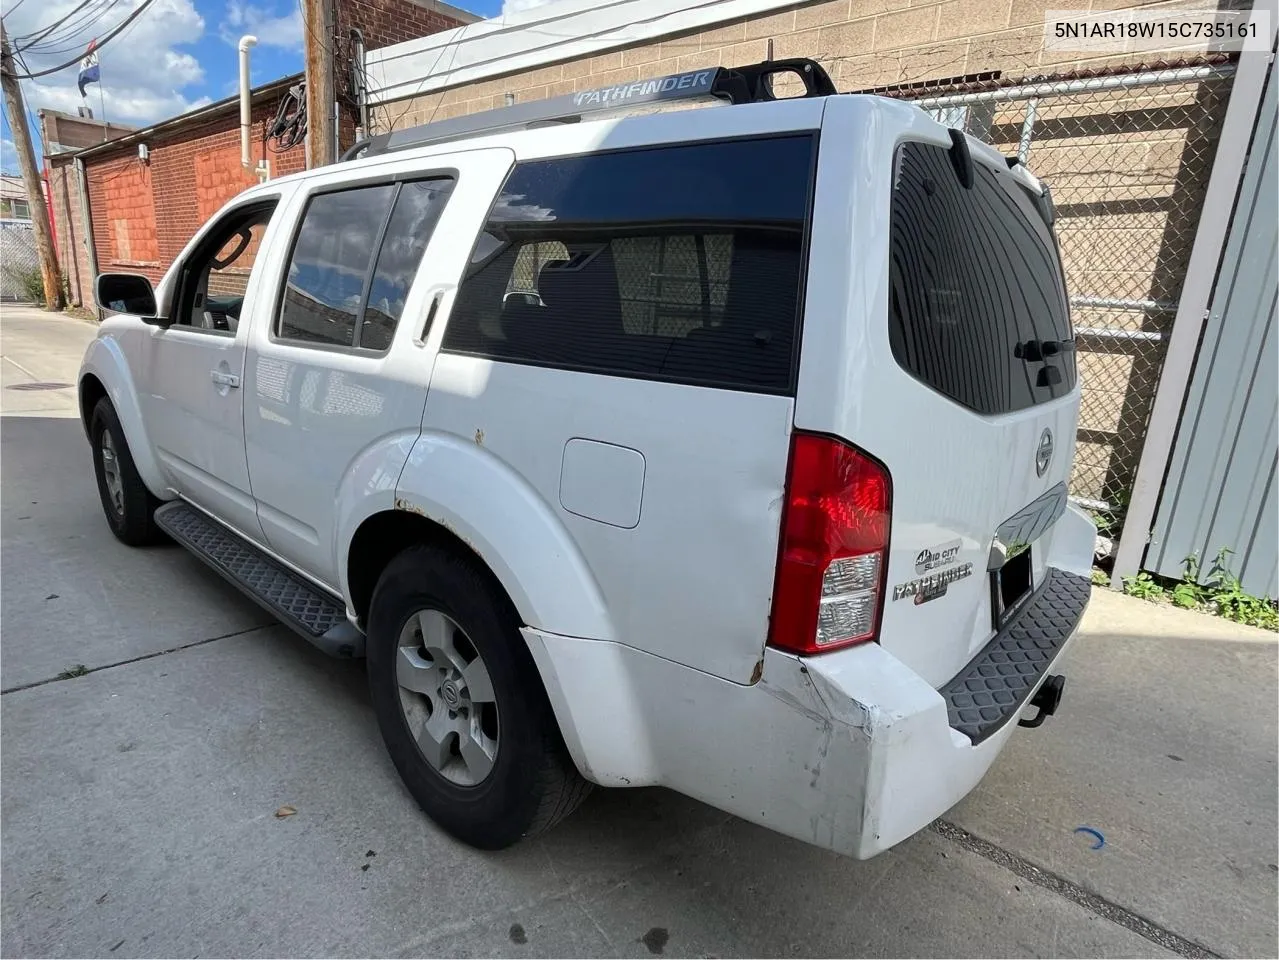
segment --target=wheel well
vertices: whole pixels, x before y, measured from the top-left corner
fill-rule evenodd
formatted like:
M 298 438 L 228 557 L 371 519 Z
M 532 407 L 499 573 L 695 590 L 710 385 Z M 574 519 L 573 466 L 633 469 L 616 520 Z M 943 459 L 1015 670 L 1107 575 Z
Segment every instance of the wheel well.
M 347 576 L 352 605 L 362 629 L 366 624 L 372 596 L 382 572 L 390 561 L 409 546 L 428 543 L 446 545 L 460 554 L 474 559 L 514 610 L 514 606 L 501 583 L 481 557 L 459 537 L 442 525 L 420 515 L 401 510 L 390 510 L 372 515 L 363 521 L 352 538 L 348 553 Z
M 90 430 L 93 411 L 100 400 L 107 396 L 106 389 L 99 379 L 92 374 L 86 374 L 80 381 L 78 390 L 80 411 L 82 423 L 87 436 Z

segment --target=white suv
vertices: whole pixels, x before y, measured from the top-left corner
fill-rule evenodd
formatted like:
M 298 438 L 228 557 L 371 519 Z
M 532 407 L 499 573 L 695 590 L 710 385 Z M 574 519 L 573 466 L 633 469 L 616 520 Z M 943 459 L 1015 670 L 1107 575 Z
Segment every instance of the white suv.
M 859 858 L 885 851 L 947 810 L 979 781 L 1017 724 L 1035 725 L 1056 707 L 1063 681 L 1052 673 L 1086 606 L 1095 529 L 1065 498 L 1079 404 L 1073 337 L 1047 191 L 1020 165 L 900 101 L 840 95 L 808 60 L 686 74 L 428 125 L 361 144 L 360 157 L 244 191 L 199 231 L 156 289 L 136 275 L 100 276 L 98 301 L 114 309 L 84 359 L 78 389 L 107 521 L 126 544 L 176 539 L 314 643 L 337 656 L 366 656 L 373 703 L 390 756 L 422 808 L 452 835 L 496 849 L 549 826 L 579 803 L 588 786 L 664 785 L 782 833 Z M 795 71 L 810 95 L 774 102 L 769 74 Z M 567 123 L 593 107 L 626 110 L 644 101 L 651 115 Z M 681 100 L 710 95 L 733 105 L 671 111 Z

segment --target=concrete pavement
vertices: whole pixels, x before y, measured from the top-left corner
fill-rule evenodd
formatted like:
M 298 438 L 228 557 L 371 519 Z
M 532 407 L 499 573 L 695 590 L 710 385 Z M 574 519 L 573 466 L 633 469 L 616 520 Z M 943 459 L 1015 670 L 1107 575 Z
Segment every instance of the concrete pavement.
M 499 854 L 480 854 L 445 837 L 413 806 L 385 754 L 369 707 L 361 665 L 329 660 L 280 627 L 176 547 L 132 551 L 113 540 L 102 521 L 85 440 L 69 388 L 12 389 L 27 384 L 71 384 L 92 324 L 8 306 L 0 308 L 0 688 L 0 952 L 5 956 L 485 956 L 1075 956 L 1276 955 L 1276 914 L 1276 649 L 1274 635 L 1098 591 L 1068 665 L 1063 711 L 1037 731 L 1020 731 L 981 786 L 939 825 L 865 864 L 835 857 L 662 790 L 598 791 L 573 817 L 544 837 Z M 1093 851 L 1078 826 L 1101 830 L 1106 846 Z M 55 678 L 79 663 L 93 671 L 75 679 Z M 272 815 L 284 803 L 298 810 L 285 820 Z

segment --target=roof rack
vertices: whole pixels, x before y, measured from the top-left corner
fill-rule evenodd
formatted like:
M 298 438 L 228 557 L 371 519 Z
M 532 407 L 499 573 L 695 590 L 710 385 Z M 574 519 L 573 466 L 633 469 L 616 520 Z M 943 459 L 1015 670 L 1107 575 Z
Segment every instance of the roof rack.
M 461 117 L 447 119 L 362 140 L 343 154 L 342 161 L 364 158 L 489 133 L 563 123 L 576 123 L 591 115 L 619 112 L 639 105 L 714 100 L 737 104 L 782 100 L 773 93 L 772 76 L 783 73 L 796 74 L 804 84 L 804 98 L 834 95 L 838 92 L 826 71 L 817 62 L 806 58 L 792 58 L 731 68 L 715 67 L 582 91 L 551 98 L 508 106 Z

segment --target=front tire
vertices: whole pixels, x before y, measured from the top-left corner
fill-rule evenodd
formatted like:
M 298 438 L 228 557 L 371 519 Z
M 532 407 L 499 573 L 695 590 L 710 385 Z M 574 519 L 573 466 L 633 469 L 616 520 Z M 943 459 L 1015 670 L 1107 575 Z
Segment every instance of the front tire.
M 143 546 L 161 541 L 165 537 L 152 518 L 161 502 L 149 492 L 138 473 L 117 415 L 109 400 L 104 397 L 95 406 L 90 423 L 90 436 L 96 480 L 104 513 L 110 530 L 119 540 L 131 546 Z
M 511 604 L 476 562 L 440 545 L 420 545 L 405 550 L 384 569 L 372 598 L 367 635 L 368 676 L 375 712 L 389 754 L 408 789 L 428 816 L 457 839 L 481 849 L 502 849 L 549 828 L 576 808 L 589 791 L 568 754 Z

